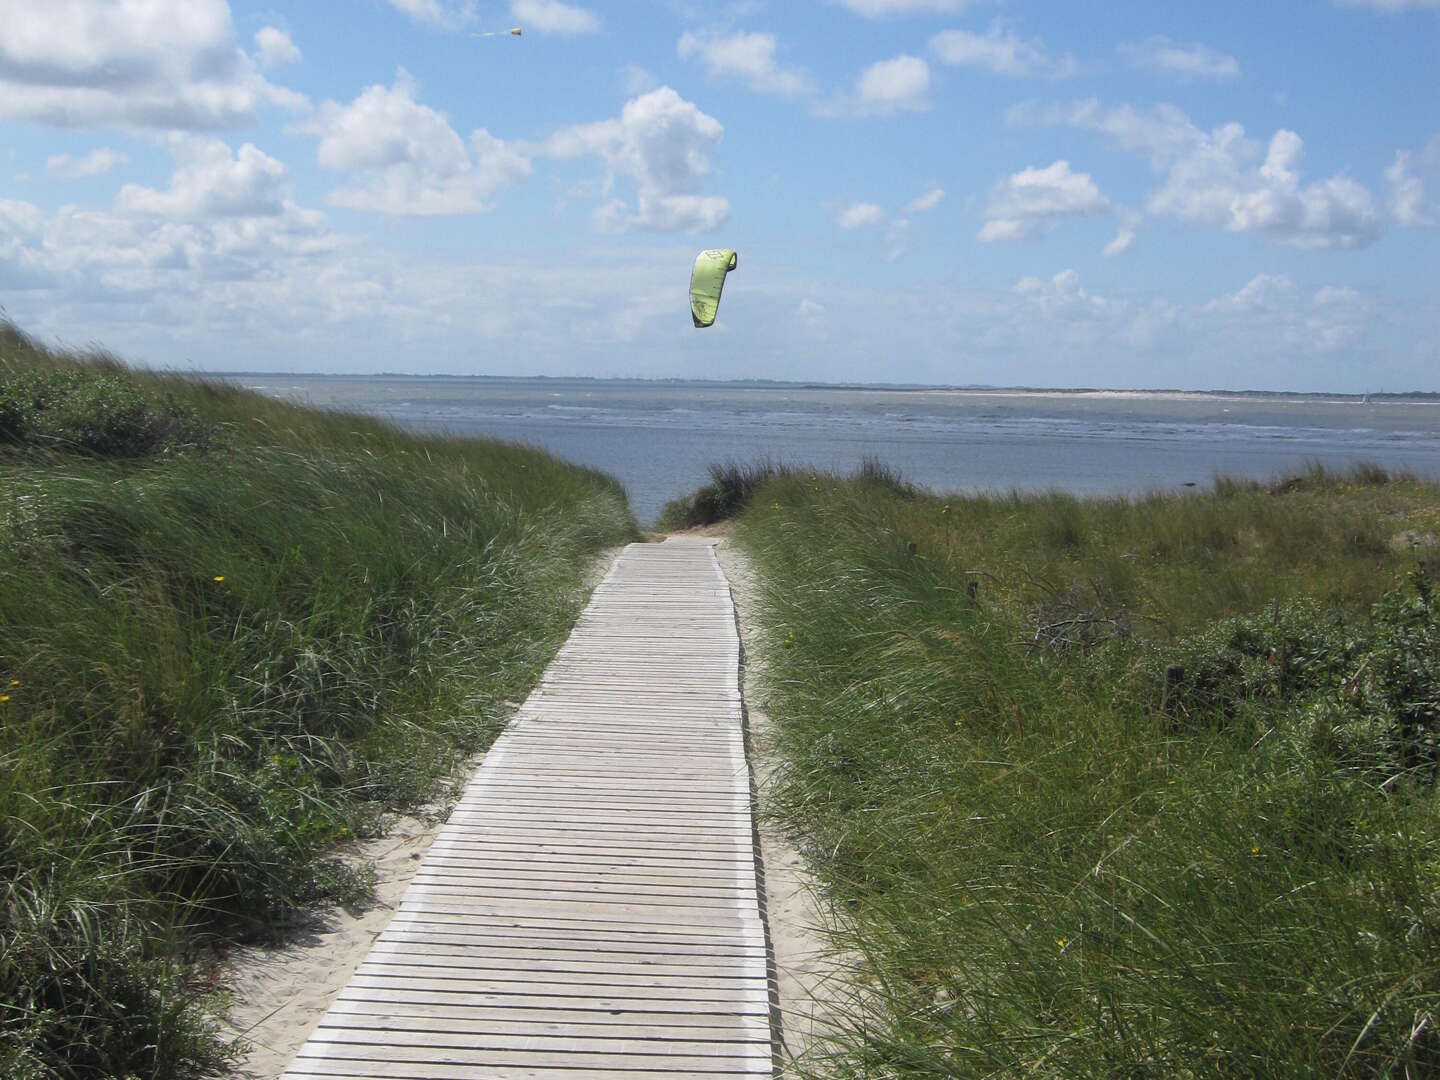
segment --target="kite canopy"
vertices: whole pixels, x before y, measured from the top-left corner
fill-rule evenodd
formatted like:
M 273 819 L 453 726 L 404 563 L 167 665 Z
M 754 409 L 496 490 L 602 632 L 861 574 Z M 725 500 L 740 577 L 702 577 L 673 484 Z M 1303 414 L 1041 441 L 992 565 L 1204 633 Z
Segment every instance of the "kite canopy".
M 695 260 L 690 285 L 690 301 L 693 323 L 696 328 L 710 327 L 715 321 L 726 275 L 737 267 L 738 259 L 737 253 L 730 249 L 710 249 L 700 253 Z

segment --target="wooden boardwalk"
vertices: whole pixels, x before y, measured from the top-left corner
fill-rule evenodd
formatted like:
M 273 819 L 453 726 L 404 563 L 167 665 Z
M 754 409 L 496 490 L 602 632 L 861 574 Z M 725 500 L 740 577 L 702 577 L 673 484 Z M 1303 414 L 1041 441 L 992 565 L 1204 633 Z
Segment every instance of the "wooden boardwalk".
M 490 750 L 425 859 L 392 921 L 290 1066 L 286 1078 L 592 1078 L 772 1075 L 773 1056 L 765 931 L 757 897 L 756 862 L 738 680 L 739 648 L 730 593 L 709 541 L 671 540 L 659 545 L 632 544 L 619 556 L 534 693 Z

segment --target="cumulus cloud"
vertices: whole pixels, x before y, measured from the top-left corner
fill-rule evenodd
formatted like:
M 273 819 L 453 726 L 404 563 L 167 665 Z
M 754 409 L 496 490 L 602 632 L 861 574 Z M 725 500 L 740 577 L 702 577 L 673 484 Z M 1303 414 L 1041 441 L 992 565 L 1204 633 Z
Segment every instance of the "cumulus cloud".
M 1207 302 L 1203 309 L 1208 312 L 1248 312 L 1277 310 L 1296 294 L 1296 287 L 1288 275 L 1260 273 L 1235 292 L 1221 295 Z
M 163 191 L 132 184 L 123 185 L 116 198 L 116 208 L 126 212 L 172 218 L 265 217 L 282 215 L 288 203 L 289 188 L 284 164 L 248 143 L 235 152 L 223 141 L 214 137 L 176 136 L 170 141 L 178 162 L 169 188 Z
M 1390 14 L 1411 11 L 1435 9 L 1440 9 L 1440 0 L 1336 0 L 1338 6 L 1370 9 Z
M 992 21 L 984 35 L 957 29 L 945 30 L 932 37 L 929 43 L 931 51 L 941 62 L 951 66 L 978 68 L 1009 77 L 1037 77 L 1062 78 L 1074 74 L 1079 68 L 1078 62 L 1069 54 L 1053 58 L 1039 39 L 1025 40 L 999 19 Z
M 233 154 L 222 142 L 206 137 L 176 135 L 169 141 L 178 163 L 168 191 L 125 186 L 110 211 L 66 205 L 50 213 L 26 203 L 0 201 L 0 278 L 10 290 L 20 284 L 39 296 L 37 313 L 43 318 L 75 318 L 75 310 L 85 311 L 73 325 L 102 326 L 107 311 L 123 310 L 122 325 L 127 330 L 151 322 L 163 339 L 188 332 L 214 338 L 236 313 L 219 311 L 226 296 L 250 317 L 285 319 L 272 290 L 279 281 L 313 279 L 315 260 L 342 250 L 347 242 L 329 231 L 324 215 L 291 202 L 278 163 L 248 146 Z
M 608 167 L 604 190 L 609 194 L 618 178 L 632 183 L 636 192 L 634 206 L 619 197 L 610 199 L 595 212 L 595 225 L 604 231 L 627 231 L 635 229 L 699 232 L 717 227 L 728 217 L 729 203 L 723 196 L 704 194 L 701 189 L 710 167 L 707 151 L 723 136 L 723 124 L 666 85 L 626 102 L 618 118 L 565 128 L 547 139 L 540 152 L 558 159 L 600 158 Z
M 1203 305 L 1200 312 L 1227 339 L 1250 352 L 1256 341 L 1269 341 L 1279 350 L 1307 354 L 1325 354 L 1356 347 L 1365 336 L 1375 316 L 1373 304 L 1358 290 L 1344 286 L 1323 286 L 1307 297 L 1286 274 L 1259 273 L 1236 291 L 1218 296 Z
M 874 63 L 863 71 L 856 86 L 856 99 L 862 109 L 875 112 L 887 112 L 922 109 L 927 107 L 926 97 L 931 79 L 929 67 L 923 59 L 906 54 L 891 59 Z
M 782 96 L 798 96 L 813 93 L 814 83 L 805 72 L 797 68 L 784 68 L 777 61 L 777 40 L 774 34 L 737 32 L 726 36 L 711 36 L 686 33 L 679 40 L 676 53 L 683 59 L 698 57 L 711 77 L 736 77 L 756 93 Z
M 440 28 L 453 28 L 465 21 L 464 9 L 435 0 L 388 0 L 393 8 L 420 23 Z
M 553 0 L 511 0 L 511 15 L 526 30 L 565 35 L 580 35 L 598 32 L 600 25 L 598 18 L 588 10 Z
M 43 4 L 7 3 L 0 25 L 0 116 L 71 128 L 118 127 L 204 130 L 246 126 L 263 105 L 303 106 L 304 97 L 265 80 L 254 61 L 236 45 L 228 4 L 221 0 L 129 0 L 125 5 L 94 0 L 52 0 Z
M 618 74 L 621 88 L 626 97 L 635 97 L 658 88 L 662 83 L 655 75 L 643 67 L 632 64 L 623 65 Z
M 274 27 L 266 26 L 255 33 L 255 40 L 259 53 L 260 64 L 268 68 L 289 65 L 299 62 L 302 58 L 301 53 L 288 34 Z
M 1238 78 L 1241 72 L 1239 62 L 1235 57 L 1199 43 L 1184 45 L 1174 42 L 1167 37 L 1156 35 L 1140 41 L 1120 43 L 1116 51 L 1133 67 L 1175 77 L 1186 81 L 1199 79 L 1221 81 Z
M 1163 182 L 1147 197 L 1146 212 L 1241 233 L 1257 233 L 1295 247 L 1350 249 L 1366 247 L 1380 235 L 1381 218 L 1369 190 L 1343 174 L 1304 184 L 1297 169 L 1304 145 L 1298 134 L 1281 128 L 1263 150 L 1238 123 L 1227 123 L 1207 132 L 1196 126 L 1180 109 L 1165 105 L 1146 112 L 1127 106 L 1105 109 L 1095 101 L 1045 108 L 1026 106 L 1011 110 L 1008 119 L 1015 124 L 1057 124 L 1099 132 L 1127 150 L 1146 155 Z
M 1105 245 L 1102 252 L 1104 256 L 1108 258 L 1117 256 L 1126 252 L 1134 245 L 1136 234 L 1133 228 L 1125 227 L 1120 229 L 1112 240 Z
M 971 0 L 836 0 L 840 5 L 865 18 L 877 19 L 895 16 L 921 14 L 953 14 L 962 12 L 971 5 Z
M 994 189 L 986 213 L 987 221 L 978 234 L 980 240 L 986 242 L 1024 238 L 1052 225 L 1064 217 L 1091 215 L 1108 211 L 1109 203 L 1089 174 L 1073 172 L 1067 160 L 1059 160 L 1044 168 L 1029 167 L 1001 181 Z
M 842 229 L 852 230 L 880 223 L 885 218 L 884 209 L 877 204 L 866 202 L 857 202 L 850 205 L 840 212 L 837 218 L 837 222 Z
M 55 154 L 48 157 L 46 163 L 47 172 L 51 175 L 63 179 L 77 179 L 102 174 L 129 161 L 128 155 L 105 146 L 78 158 L 66 153 Z
M 1099 311 L 1108 307 L 1109 303 L 1104 297 L 1091 294 L 1081 287 L 1079 274 L 1074 269 L 1065 269 L 1048 279 L 1032 276 L 1021 278 L 1013 288 L 1013 292 L 1027 301 L 1051 312 L 1062 309 L 1073 311 Z
M 936 185 L 907 204 L 905 212 L 910 214 L 921 213 L 932 211 L 938 207 L 945 197 L 944 189 Z
M 1410 227 L 1432 225 L 1437 221 L 1434 208 L 1427 203 L 1425 183 L 1413 170 L 1414 156 L 1410 151 L 1398 151 L 1393 162 L 1386 170 L 1385 175 L 1390 187 L 1389 207 L 1393 218 L 1400 225 Z M 1426 155 L 1440 157 L 1440 140 L 1436 140 Z
M 499 190 L 530 175 L 533 168 L 527 155 L 481 128 L 471 133 L 467 144 L 443 115 L 416 100 L 416 82 L 401 68 L 392 87 L 370 86 L 348 105 L 326 102 L 300 130 L 318 138 L 316 161 L 324 168 L 358 174 L 358 183 L 338 188 L 328 197 L 332 205 L 397 215 L 426 216 L 484 212 L 492 207 L 489 201 Z

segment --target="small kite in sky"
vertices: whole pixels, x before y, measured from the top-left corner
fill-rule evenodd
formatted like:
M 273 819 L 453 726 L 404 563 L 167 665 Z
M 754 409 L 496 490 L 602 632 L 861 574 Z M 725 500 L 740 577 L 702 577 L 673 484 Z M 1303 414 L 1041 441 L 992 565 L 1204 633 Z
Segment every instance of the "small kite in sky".
M 732 249 L 710 249 L 701 252 L 697 257 L 693 266 L 690 287 L 690 301 L 693 324 L 697 328 L 710 327 L 715 321 L 726 275 L 737 268 L 738 254 Z

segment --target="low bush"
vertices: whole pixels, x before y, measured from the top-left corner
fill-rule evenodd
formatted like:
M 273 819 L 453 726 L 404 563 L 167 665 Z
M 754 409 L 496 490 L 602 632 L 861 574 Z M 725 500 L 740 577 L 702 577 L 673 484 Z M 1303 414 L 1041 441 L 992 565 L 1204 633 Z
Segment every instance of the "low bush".
M 106 458 L 133 459 L 186 449 L 206 449 L 214 435 L 212 427 L 202 422 L 196 409 L 129 377 L 88 365 L 55 369 L 0 372 L 0 443 L 10 447 L 80 453 Z

